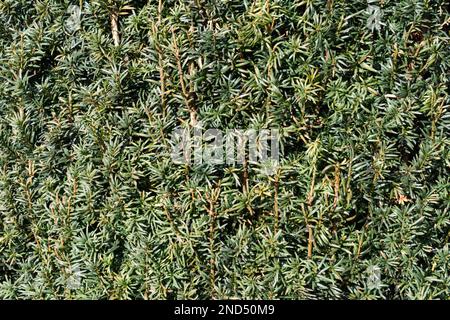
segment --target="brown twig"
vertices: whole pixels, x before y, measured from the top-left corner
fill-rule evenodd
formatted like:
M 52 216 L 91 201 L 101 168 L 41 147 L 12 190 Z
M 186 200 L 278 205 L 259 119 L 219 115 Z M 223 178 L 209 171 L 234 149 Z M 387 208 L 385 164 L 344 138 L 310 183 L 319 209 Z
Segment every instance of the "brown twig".
M 248 163 L 244 153 L 243 171 L 243 179 L 242 183 L 243 193 L 248 193 L 249 189 L 248 178 Z
M 190 118 L 191 124 L 192 127 L 196 126 L 197 122 L 197 112 L 194 106 L 191 105 L 189 93 L 186 88 L 182 66 L 180 54 L 180 51 L 177 44 L 175 34 L 173 28 L 172 31 L 172 35 L 174 51 L 175 56 L 180 80 L 180 85 L 182 90 L 182 94 L 184 99 L 185 104 L 190 114 Z
M 310 259 L 312 257 L 312 253 L 313 241 L 313 231 L 311 226 L 309 224 L 308 227 L 308 258 Z
M 211 194 L 207 196 L 207 200 L 209 204 L 209 208 L 207 210 L 210 216 L 210 227 L 209 234 L 210 252 L 211 256 L 210 261 L 210 278 L 211 292 L 211 296 L 214 297 L 215 289 L 215 261 L 214 242 L 214 238 L 216 218 L 215 205 L 220 195 L 220 182 L 219 185 L 216 189 L 212 190 Z
M 314 241 L 313 230 L 309 220 L 308 215 L 305 209 L 305 207 L 303 203 L 300 204 L 300 205 L 302 213 L 303 213 L 308 234 L 307 252 L 307 256 L 309 260 L 312 256 L 312 252 Z M 308 207 L 308 211 L 310 211 L 309 205 Z
M 278 194 L 279 180 L 279 170 L 275 176 L 274 185 L 274 209 L 275 223 L 275 233 L 278 232 L 279 216 Z
M 166 97 L 165 99 L 166 91 L 165 82 L 166 82 L 165 78 L 164 65 L 163 59 L 164 59 L 163 53 L 161 47 L 158 42 L 159 41 L 155 41 L 155 45 L 158 56 L 158 65 L 160 80 L 160 92 L 161 102 L 163 117 L 165 117 L 166 113 Z M 159 28 L 161 24 L 162 6 L 162 0 L 159 0 L 158 7 L 158 19 L 156 24 L 157 25 L 153 24 L 153 29 L 154 37 L 158 39 L 158 28 Z
M 316 168 L 314 163 L 314 165 L 311 183 L 309 192 L 307 200 L 308 210 L 310 212 L 311 208 L 314 198 L 314 190 L 316 175 Z M 313 231 L 311 226 L 308 221 L 306 221 L 308 232 L 308 258 L 312 258 L 312 251 L 314 239 L 313 236 Z
M 340 178 L 340 169 L 339 164 L 336 164 L 335 168 L 334 187 L 334 197 L 333 208 L 335 209 L 337 206 L 339 198 L 339 194 Z
M 308 206 L 311 206 L 314 198 L 314 190 L 315 184 L 316 170 L 315 165 L 313 169 L 311 184 L 310 185 L 310 189 L 308 194 L 307 201 Z
M 115 11 L 114 10 L 111 14 L 111 28 L 113 40 L 116 47 L 120 45 L 119 24 L 118 26 L 119 20 L 119 16 L 117 12 Z

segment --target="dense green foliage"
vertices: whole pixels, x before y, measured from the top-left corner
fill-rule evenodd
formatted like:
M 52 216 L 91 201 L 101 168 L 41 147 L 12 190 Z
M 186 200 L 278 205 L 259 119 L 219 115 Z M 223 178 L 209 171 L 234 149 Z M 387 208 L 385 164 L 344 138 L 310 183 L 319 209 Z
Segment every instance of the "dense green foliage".
M 0 0 L 0 298 L 69 299 L 98 298 L 120 299 L 289 298 L 371 298 L 416 299 L 449 297 L 450 139 L 449 89 L 450 65 L 450 6 L 447 0 L 261 0 L 150 0 L 146 1 L 102 0 Z M 170 159 L 170 134 L 177 125 L 191 126 L 193 117 L 212 128 L 279 128 L 281 132 L 282 162 L 274 175 L 263 175 L 257 165 L 178 165 Z

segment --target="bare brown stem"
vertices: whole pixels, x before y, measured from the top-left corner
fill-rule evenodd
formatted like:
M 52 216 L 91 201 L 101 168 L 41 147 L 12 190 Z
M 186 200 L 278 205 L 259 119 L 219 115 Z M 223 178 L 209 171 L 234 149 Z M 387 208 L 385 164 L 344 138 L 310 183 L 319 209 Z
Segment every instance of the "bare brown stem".
M 334 197 L 333 208 L 335 209 L 337 206 L 339 198 L 339 194 L 340 178 L 340 169 L 339 164 L 336 164 L 335 168 L 334 187 Z
M 309 224 L 308 226 L 308 258 L 310 259 L 312 257 L 313 239 L 313 231 L 311 226 Z
M 279 180 L 279 172 L 278 172 L 275 177 L 274 186 L 274 207 L 275 225 L 275 233 L 278 232 L 279 216 L 278 194 Z
M 115 11 L 111 13 L 111 28 L 113 40 L 116 47 L 120 45 L 119 24 L 119 16 L 117 12 Z

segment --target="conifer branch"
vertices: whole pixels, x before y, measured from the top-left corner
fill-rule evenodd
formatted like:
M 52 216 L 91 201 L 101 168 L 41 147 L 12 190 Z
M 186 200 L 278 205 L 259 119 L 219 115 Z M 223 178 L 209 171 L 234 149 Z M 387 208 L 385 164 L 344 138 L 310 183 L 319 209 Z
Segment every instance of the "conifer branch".
M 185 105 L 189 112 L 190 116 L 190 121 L 191 127 L 195 127 L 197 123 L 197 111 L 191 102 L 190 98 L 190 94 L 187 90 L 185 82 L 181 59 L 180 52 L 174 30 L 171 28 L 174 52 L 176 60 L 178 71 L 179 80 L 182 91 L 182 95 L 185 103 Z

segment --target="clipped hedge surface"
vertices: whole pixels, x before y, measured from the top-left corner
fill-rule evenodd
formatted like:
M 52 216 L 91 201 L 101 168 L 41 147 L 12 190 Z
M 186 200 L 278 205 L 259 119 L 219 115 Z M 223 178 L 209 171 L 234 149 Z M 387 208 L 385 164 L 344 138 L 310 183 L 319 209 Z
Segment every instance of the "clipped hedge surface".
M 293 299 L 378 298 L 401 299 L 449 298 L 450 121 L 449 105 L 450 49 L 450 7 L 446 0 L 370 0 L 223 0 L 161 1 L 85 0 L 0 0 L 0 298 L 80 299 L 89 298 L 127 299 L 284 298 Z M 169 143 L 172 130 L 179 125 L 189 126 L 193 116 L 209 128 L 279 128 L 282 151 L 280 166 L 274 175 L 263 175 L 257 165 L 181 165 L 171 162 Z

